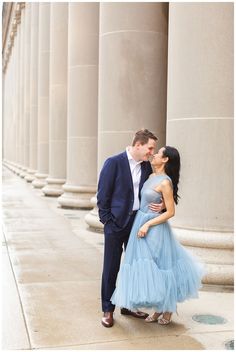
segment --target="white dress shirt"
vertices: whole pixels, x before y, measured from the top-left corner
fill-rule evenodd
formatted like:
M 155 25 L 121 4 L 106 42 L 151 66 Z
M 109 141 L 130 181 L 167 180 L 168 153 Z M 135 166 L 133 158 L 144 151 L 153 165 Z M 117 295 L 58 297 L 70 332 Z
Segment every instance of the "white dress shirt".
M 127 155 L 131 172 L 133 182 L 134 198 L 133 209 L 131 210 L 138 210 L 140 206 L 139 196 L 139 187 L 141 175 L 141 165 L 142 161 L 138 161 L 138 162 L 134 160 L 129 151 L 129 147 L 127 147 L 126 150 Z

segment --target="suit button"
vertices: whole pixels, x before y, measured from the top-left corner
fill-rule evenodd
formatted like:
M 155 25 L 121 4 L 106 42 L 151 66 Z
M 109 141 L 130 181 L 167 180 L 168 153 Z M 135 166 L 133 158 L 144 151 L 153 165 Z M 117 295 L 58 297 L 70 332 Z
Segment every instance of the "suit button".
M 130 216 L 134 213 L 132 211 L 128 213 Z

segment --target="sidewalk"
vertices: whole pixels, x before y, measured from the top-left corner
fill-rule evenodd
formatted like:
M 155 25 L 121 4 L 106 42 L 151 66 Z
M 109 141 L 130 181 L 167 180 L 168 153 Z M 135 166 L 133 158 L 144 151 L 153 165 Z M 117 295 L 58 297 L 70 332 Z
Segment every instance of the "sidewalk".
M 178 306 L 178 315 L 173 315 L 173 323 L 168 326 L 161 326 L 157 324 L 146 324 L 141 320 L 130 317 L 120 316 L 118 308 L 115 314 L 115 325 L 108 330 L 101 325 L 100 288 L 103 248 L 103 234 L 89 231 L 83 218 L 89 211 L 59 208 L 55 198 L 47 197 L 7 169 L 3 168 L 2 198 L 4 231 L 2 251 L 3 275 L 2 316 L 2 350 L 40 349 L 75 350 L 123 349 L 186 350 L 226 350 L 225 344 L 233 339 L 233 294 L 230 289 L 204 288 L 200 291 L 199 299 L 185 302 Z M 196 322 L 191 317 L 202 314 L 219 316 L 225 319 L 224 324 L 211 325 Z

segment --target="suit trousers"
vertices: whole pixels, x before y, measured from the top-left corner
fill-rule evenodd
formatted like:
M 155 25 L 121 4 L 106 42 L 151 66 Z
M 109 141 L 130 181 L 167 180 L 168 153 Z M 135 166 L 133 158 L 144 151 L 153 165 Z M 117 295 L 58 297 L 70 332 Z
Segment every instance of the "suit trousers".
M 115 306 L 111 302 L 110 300 L 116 286 L 116 281 L 120 266 L 121 256 L 122 256 L 123 248 L 126 249 L 127 244 L 134 220 L 137 211 L 134 211 L 130 218 L 128 223 L 125 228 L 119 231 L 115 231 L 113 225 L 111 221 L 107 223 L 104 227 L 104 257 L 102 279 L 102 287 L 101 291 L 102 295 L 102 312 L 112 312 L 115 310 Z

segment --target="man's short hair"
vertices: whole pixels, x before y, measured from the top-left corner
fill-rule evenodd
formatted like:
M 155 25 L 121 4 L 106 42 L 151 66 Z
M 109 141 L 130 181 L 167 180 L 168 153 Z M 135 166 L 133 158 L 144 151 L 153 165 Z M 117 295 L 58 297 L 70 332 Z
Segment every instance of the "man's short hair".
M 153 133 L 146 129 L 142 129 L 136 132 L 132 142 L 132 146 L 136 146 L 134 145 L 138 142 L 140 142 L 141 145 L 147 144 L 149 139 L 153 139 L 153 140 L 157 141 L 158 139 Z

